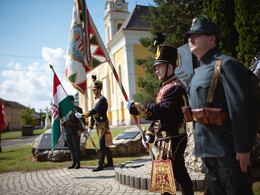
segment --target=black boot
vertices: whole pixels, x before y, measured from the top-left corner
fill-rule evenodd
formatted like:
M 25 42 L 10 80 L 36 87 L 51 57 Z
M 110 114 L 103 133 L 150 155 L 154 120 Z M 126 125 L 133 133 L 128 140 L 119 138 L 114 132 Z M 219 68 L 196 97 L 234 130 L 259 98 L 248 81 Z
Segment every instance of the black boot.
M 181 184 L 181 189 L 182 195 L 194 195 L 194 194 L 192 186 L 182 186 Z
M 92 171 L 94 172 L 103 170 L 103 166 L 98 165 L 97 168 L 93 169 Z
M 113 167 L 114 166 L 113 163 L 106 163 L 105 162 L 104 167 Z
M 76 166 L 76 162 L 72 162 L 74 163 L 72 165 L 68 167 L 68 169 L 72 169 Z
M 80 167 L 80 162 L 77 162 L 75 168 L 75 169 L 79 169 Z

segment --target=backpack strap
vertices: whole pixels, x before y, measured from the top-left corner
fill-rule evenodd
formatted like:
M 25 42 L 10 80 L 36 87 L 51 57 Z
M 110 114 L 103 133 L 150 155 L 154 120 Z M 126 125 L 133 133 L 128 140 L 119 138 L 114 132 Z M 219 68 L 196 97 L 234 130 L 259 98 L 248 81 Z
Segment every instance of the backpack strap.
M 208 90 L 207 103 L 208 105 L 212 104 L 214 97 L 215 92 L 218 80 L 222 83 L 221 72 L 221 60 L 216 60 L 214 71 L 214 72 L 211 82 L 209 92 Z

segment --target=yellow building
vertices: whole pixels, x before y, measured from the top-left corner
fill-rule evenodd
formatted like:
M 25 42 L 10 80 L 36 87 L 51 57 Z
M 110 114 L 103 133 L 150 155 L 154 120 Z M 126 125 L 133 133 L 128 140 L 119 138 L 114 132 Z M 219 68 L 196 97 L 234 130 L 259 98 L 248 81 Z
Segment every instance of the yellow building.
M 26 107 L 16 102 L 10 101 L 5 100 L 0 98 L 0 101 L 2 101 L 5 109 L 5 117 L 7 122 L 6 127 L 6 129 L 11 130 L 21 130 L 22 128 L 22 120 L 20 114 L 21 111 L 26 108 Z
M 137 85 L 138 77 L 144 76 L 144 69 L 140 66 L 136 65 L 134 62 L 136 58 L 146 58 L 149 56 L 155 56 L 151 53 L 139 42 L 139 37 L 148 37 L 152 35 L 149 32 L 150 28 L 142 19 L 142 15 L 150 15 L 149 8 L 146 6 L 136 5 L 132 13 L 128 12 L 128 3 L 123 0 L 107 0 L 105 7 L 105 15 L 104 19 L 105 23 L 106 43 L 107 50 L 113 63 L 118 75 L 121 80 L 127 95 L 130 100 L 133 94 L 140 92 L 140 89 Z M 93 83 L 91 79 L 91 75 L 97 75 L 98 80 L 101 80 L 103 84 L 102 94 L 107 98 L 109 107 L 108 112 L 108 117 L 111 125 L 125 125 L 134 124 L 134 120 L 130 115 L 124 103 L 125 100 L 114 76 L 109 64 L 105 63 L 87 73 L 87 98 L 80 94 L 79 105 L 85 111 L 92 109 L 94 100 L 92 89 Z

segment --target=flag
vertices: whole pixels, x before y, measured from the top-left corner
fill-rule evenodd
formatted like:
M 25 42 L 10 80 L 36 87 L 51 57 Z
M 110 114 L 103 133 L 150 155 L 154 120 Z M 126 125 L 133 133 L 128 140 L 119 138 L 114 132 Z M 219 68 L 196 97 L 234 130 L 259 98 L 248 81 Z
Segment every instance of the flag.
M 67 52 L 66 59 L 66 65 L 65 76 L 74 87 L 82 93 L 85 94 L 86 92 L 86 73 L 104 62 L 108 61 L 104 51 L 105 49 L 97 30 L 93 22 L 86 5 L 85 0 L 74 0 L 72 19 L 70 30 L 70 34 Z
M 51 145 L 52 149 L 53 150 L 59 139 L 61 134 L 60 123 L 60 119 L 66 115 L 69 111 L 73 110 L 74 106 L 71 101 L 69 97 L 67 95 L 56 74 L 54 72 L 53 89 L 53 96 L 52 115 L 52 140 L 51 138 L 52 146 Z
M 6 124 L 5 111 L 3 103 L 0 101 L 0 109 L 1 107 L 0 116 L 0 130 L 4 128 L 6 128 Z

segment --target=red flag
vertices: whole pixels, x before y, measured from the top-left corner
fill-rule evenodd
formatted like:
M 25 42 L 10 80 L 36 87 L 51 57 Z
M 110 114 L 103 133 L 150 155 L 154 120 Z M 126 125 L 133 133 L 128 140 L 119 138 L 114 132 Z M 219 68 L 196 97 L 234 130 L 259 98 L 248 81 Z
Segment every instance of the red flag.
M 6 123 L 5 112 L 3 103 L 0 101 L 1 112 L 0 113 L 0 129 L 6 128 Z

